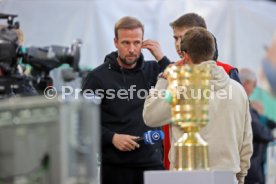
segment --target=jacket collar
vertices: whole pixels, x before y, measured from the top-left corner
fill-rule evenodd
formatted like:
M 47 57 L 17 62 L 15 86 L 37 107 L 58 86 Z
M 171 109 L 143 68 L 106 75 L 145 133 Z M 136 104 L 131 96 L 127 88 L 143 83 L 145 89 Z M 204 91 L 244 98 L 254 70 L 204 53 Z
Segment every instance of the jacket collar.
M 141 70 L 144 66 L 144 57 L 142 53 L 141 54 L 139 58 L 138 59 L 136 66 L 132 69 L 125 69 L 120 66 L 117 61 L 118 54 L 117 50 L 116 52 L 113 52 L 107 55 L 106 56 L 104 60 L 104 63 L 107 63 L 109 68 L 110 69 L 119 70 L 136 71 Z

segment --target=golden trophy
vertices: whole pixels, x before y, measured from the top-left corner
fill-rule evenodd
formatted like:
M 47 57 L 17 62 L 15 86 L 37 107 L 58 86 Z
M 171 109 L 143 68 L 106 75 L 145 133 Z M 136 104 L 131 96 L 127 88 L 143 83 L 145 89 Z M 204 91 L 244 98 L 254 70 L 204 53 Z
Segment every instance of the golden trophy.
M 208 170 L 208 147 L 207 142 L 202 139 L 199 133 L 200 129 L 208 123 L 208 105 L 209 99 L 207 95 L 207 92 L 211 93 L 210 88 L 211 70 L 209 65 L 202 67 L 202 65 L 180 65 L 182 66 L 171 65 L 166 69 L 164 73 L 167 77 L 168 82 L 167 95 L 167 99 L 171 106 L 172 122 L 180 127 L 184 132 L 183 136 L 174 144 L 175 150 L 175 170 Z

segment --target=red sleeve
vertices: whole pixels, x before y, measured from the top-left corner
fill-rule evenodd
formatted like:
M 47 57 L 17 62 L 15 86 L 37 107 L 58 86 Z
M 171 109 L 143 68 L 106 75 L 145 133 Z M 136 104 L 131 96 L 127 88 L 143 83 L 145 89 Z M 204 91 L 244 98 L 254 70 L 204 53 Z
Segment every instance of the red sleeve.
M 216 62 L 217 66 L 222 66 L 229 76 L 231 70 L 235 67 L 232 67 L 231 65 L 224 63 L 223 63 L 219 61 Z
M 169 133 L 170 127 L 169 125 L 165 125 L 162 127 L 164 134 L 163 146 L 164 148 L 164 165 L 165 169 L 169 170 L 170 166 L 170 162 L 168 158 L 169 158 L 170 142 L 170 135 Z

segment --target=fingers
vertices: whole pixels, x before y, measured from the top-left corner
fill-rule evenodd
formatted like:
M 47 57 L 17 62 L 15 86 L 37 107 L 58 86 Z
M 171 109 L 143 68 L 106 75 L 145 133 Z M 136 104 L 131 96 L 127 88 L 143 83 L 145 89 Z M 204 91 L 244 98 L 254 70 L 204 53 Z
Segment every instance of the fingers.
M 139 148 L 141 146 L 135 141 L 140 137 L 132 136 L 131 135 L 131 140 L 128 142 L 132 145 L 133 151 L 135 148 Z
M 125 142 L 125 144 L 123 148 L 123 151 L 132 151 L 136 149 L 137 148 L 139 148 L 139 143 L 138 145 L 135 141 L 131 140 L 128 140 L 130 141 Z
M 136 149 L 140 147 L 140 146 L 135 140 L 139 138 L 139 137 L 127 135 L 121 134 L 115 134 L 112 141 L 114 146 L 121 151 L 131 151 Z
M 143 42 L 143 46 L 148 45 L 158 45 L 156 44 L 160 45 L 159 44 L 157 41 L 148 39 L 149 40 L 144 40 Z
M 158 42 L 153 40 L 145 40 L 143 43 L 142 47 L 145 48 L 152 50 L 154 48 L 159 48 L 160 46 Z
M 164 55 L 161 49 L 159 42 L 158 42 L 154 40 L 145 40 L 143 43 L 142 48 L 148 49 L 156 59 L 158 61 L 160 61 L 164 56 Z
M 256 110 L 258 110 L 256 111 L 260 114 L 263 114 L 264 108 L 263 110 L 263 106 L 260 102 L 256 101 L 251 101 L 251 107 Z
M 127 140 L 127 145 L 128 151 L 135 150 L 135 149 L 140 147 L 140 145 L 134 140 L 136 140 L 140 137 L 133 136 L 129 136 Z

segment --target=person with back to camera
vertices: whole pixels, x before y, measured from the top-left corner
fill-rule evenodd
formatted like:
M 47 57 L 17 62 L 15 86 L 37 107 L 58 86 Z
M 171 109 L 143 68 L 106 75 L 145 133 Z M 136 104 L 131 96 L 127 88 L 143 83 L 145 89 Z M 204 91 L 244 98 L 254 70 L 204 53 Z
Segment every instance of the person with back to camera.
M 251 119 L 249 109 L 249 102 L 246 94 L 242 86 L 237 82 L 231 79 L 222 68 L 217 65 L 213 58 L 215 51 L 215 42 L 212 34 L 203 28 L 195 27 L 186 31 L 181 40 L 181 53 L 183 63 L 195 65 L 200 67 L 211 66 L 211 79 L 210 83 L 214 90 L 214 98 L 210 98 L 209 103 L 209 122 L 200 132 L 201 137 L 208 143 L 209 159 L 209 163 L 210 169 L 219 170 L 227 170 L 231 171 L 236 175 L 234 183 L 243 184 L 247 171 L 250 166 L 250 158 L 252 154 L 252 138 Z M 144 103 L 143 117 L 146 124 L 153 127 L 162 126 L 169 123 L 171 119 L 170 105 L 161 97 L 159 93 L 167 89 L 168 83 L 165 76 L 163 74 L 158 80 L 155 89 L 151 89 L 149 95 Z M 183 133 L 178 125 L 170 124 L 171 145 L 182 136 Z M 171 169 L 173 169 L 175 160 L 174 155 L 174 147 L 171 147 L 170 154 Z M 226 94 L 226 98 L 221 99 L 216 94 L 222 91 Z
M 147 91 L 156 84 L 158 74 L 164 70 L 169 63 L 168 59 L 163 54 L 158 43 L 152 40 L 143 41 L 144 31 L 144 27 L 140 21 L 132 17 L 122 17 L 115 25 L 115 34 L 114 43 L 117 51 L 107 55 L 103 64 L 91 71 L 88 75 L 83 85 L 83 92 L 89 89 L 102 98 L 101 109 L 101 145 L 102 151 L 101 174 L 102 184 L 143 184 L 143 172 L 147 170 L 163 170 L 162 155 L 162 146 L 161 142 L 151 145 L 139 144 L 136 140 L 147 131 L 153 129 L 145 125 L 142 115 L 143 107 L 145 98 L 139 98 Z M 141 49 L 143 48 L 147 49 L 151 52 L 158 62 L 154 61 L 145 61 Z M 120 90 L 125 90 L 128 94 L 118 95 Z M 138 90 L 143 90 L 143 93 L 138 94 Z M 109 94 L 113 91 L 115 95 Z
M 199 27 L 207 29 L 207 26 L 205 20 L 199 15 L 195 13 L 188 13 L 181 16 L 170 24 L 170 25 L 173 30 L 173 35 L 175 42 L 175 47 L 178 54 L 181 58 L 181 52 L 180 45 L 181 39 L 185 32 L 189 29 L 195 27 Z M 238 73 L 238 69 L 230 65 L 217 60 L 218 58 L 218 51 L 216 39 L 214 36 L 215 42 L 215 52 L 213 58 L 217 65 L 223 67 L 223 68 L 231 78 L 235 80 L 240 83 L 240 81 Z
M 245 184 L 265 184 L 264 167 L 264 160 L 266 151 L 266 147 L 269 142 L 274 140 L 271 129 L 270 129 L 261 123 L 261 116 L 255 108 L 250 104 L 250 111 L 252 120 L 253 140 L 253 145 L 254 149 L 253 154 L 251 158 L 251 165 L 248 171 L 248 175 L 245 178 Z M 242 68 L 241 70 L 240 68 L 240 78 L 243 86 L 249 98 L 256 86 L 257 80 L 256 74 L 252 71 L 246 68 Z M 270 127 L 275 129 L 276 125 L 276 124 L 270 120 Z
M 205 21 L 204 18 L 199 15 L 195 13 L 188 13 L 181 16 L 172 22 L 171 21 L 170 25 L 173 31 L 173 35 L 175 46 L 176 51 L 181 59 L 181 53 L 180 45 L 181 39 L 182 37 L 187 30 L 194 27 L 199 27 L 207 29 L 207 26 Z M 213 57 L 213 59 L 219 67 L 220 65 L 230 77 L 240 83 L 241 83 L 239 77 L 237 68 L 234 67 L 230 65 L 217 60 L 218 58 L 218 50 L 216 40 L 215 38 L 215 53 Z M 167 169 L 169 169 L 169 165 L 170 165 L 168 158 L 168 152 L 170 147 L 169 132 L 169 128 L 166 124 L 163 128 L 163 129 L 165 133 L 164 146 L 164 164 Z M 179 64 L 183 64 L 183 60 L 180 60 Z

